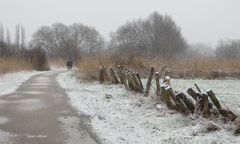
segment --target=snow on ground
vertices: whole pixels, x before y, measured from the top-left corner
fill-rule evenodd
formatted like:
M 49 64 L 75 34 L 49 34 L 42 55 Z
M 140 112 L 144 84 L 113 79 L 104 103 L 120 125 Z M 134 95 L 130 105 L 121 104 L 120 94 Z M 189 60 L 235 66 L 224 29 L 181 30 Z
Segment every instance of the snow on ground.
M 39 72 L 34 71 L 28 72 L 30 71 L 26 72 L 28 71 L 21 71 L 23 72 L 10 73 L 2 75 L 0 75 L 0 96 L 3 95 L 4 95 L 14 92 L 22 83 L 23 82 L 30 78 L 32 76 L 41 73 Z
M 65 88 L 72 104 L 81 113 L 87 114 L 91 118 L 93 129 L 104 143 L 109 144 L 140 144 L 183 143 L 240 143 L 240 138 L 233 135 L 233 125 L 229 124 L 223 124 L 219 121 L 212 121 L 201 118 L 194 120 L 191 116 L 186 117 L 167 109 L 165 105 L 158 105 L 158 109 L 151 97 L 142 97 L 141 95 L 126 91 L 124 87 L 119 85 L 101 85 L 96 82 L 86 82 L 76 79 L 70 71 L 66 73 L 62 73 L 58 78 L 58 81 L 63 88 Z M 214 132 L 206 133 L 206 127 L 210 122 L 218 126 L 221 130 Z M 176 86 L 181 88 L 186 86 L 187 81 L 175 81 L 173 82 Z M 224 86 L 221 91 L 225 90 L 226 85 L 221 84 L 218 86 Z M 202 83 L 201 87 L 205 85 L 207 87 L 207 83 Z M 232 97 L 237 99 L 237 103 L 240 99 L 238 97 Z M 221 97 L 221 100 L 226 100 L 226 98 Z M 232 102 L 235 100 L 230 100 L 226 102 Z

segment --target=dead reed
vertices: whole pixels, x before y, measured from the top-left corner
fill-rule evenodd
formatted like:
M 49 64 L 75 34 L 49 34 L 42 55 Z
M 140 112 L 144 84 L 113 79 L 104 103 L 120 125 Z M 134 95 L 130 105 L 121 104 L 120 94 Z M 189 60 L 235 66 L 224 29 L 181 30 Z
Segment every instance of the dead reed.
M 77 66 L 78 70 L 77 69 L 78 75 L 82 78 L 89 80 L 97 80 L 97 75 L 96 70 L 98 69 L 99 65 L 103 65 L 107 67 L 111 67 L 116 68 L 119 64 L 125 68 L 132 68 L 137 71 L 138 71 L 140 75 L 144 77 L 147 76 L 148 72 L 150 66 L 154 66 L 155 68 L 159 68 L 164 65 L 171 68 L 172 78 L 193 78 L 214 79 L 226 77 L 240 78 L 240 66 L 239 59 L 220 59 L 204 57 L 189 58 L 179 59 L 175 59 L 153 58 L 139 57 L 135 56 L 123 58 L 116 57 L 104 55 L 94 57 L 83 57 L 79 62 Z
M 0 74 L 2 74 L 10 72 L 14 72 L 24 70 L 32 70 L 32 65 L 31 63 L 21 59 L 15 58 L 0 58 Z

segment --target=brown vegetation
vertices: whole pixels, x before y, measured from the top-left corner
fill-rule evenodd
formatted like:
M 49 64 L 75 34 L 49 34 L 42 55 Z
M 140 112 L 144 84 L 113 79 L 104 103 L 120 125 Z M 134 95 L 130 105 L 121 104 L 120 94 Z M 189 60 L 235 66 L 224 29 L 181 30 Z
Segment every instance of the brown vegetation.
M 40 71 L 49 70 L 49 67 L 46 53 L 43 49 L 39 48 L 34 48 L 30 50 L 24 49 L 18 53 L 18 56 L 4 56 L 0 58 L 0 74 L 4 74 L 4 73 L 20 71 L 25 70 L 36 70 Z
M 77 66 L 78 70 L 78 75 L 85 79 L 90 80 L 97 80 L 97 75 L 96 71 L 100 65 L 104 65 L 107 67 L 111 67 L 116 68 L 118 64 L 126 68 L 132 68 L 140 73 L 141 76 L 146 77 L 148 73 L 149 68 L 152 64 L 155 68 L 159 68 L 164 65 L 171 68 L 170 76 L 174 78 L 184 78 L 191 79 L 195 78 L 210 79 L 221 79 L 229 77 L 232 78 L 240 78 L 240 64 L 238 59 L 226 59 L 208 58 L 202 57 L 179 59 L 152 58 L 154 59 L 144 57 L 130 56 L 125 58 L 121 58 L 114 56 L 109 56 L 103 55 L 95 57 L 83 57 Z
M 61 58 L 49 58 L 49 65 L 50 63 L 51 67 L 60 68 L 65 68 L 66 66 L 66 60 Z
M 4 74 L 5 73 L 18 71 L 25 70 L 32 70 L 32 65 L 31 63 L 24 60 L 19 59 L 15 58 L 0 58 L 0 74 Z

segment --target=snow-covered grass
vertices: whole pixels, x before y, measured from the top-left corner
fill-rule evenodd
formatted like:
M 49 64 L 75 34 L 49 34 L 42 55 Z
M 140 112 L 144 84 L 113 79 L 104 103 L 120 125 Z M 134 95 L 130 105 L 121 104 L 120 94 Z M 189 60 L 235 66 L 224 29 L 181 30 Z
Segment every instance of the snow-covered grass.
M 8 94 L 14 92 L 22 83 L 23 82 L 30 78 L 32 76 L 40 73 L 42 72 L 32 71 L 20 71 L 22 72 L 9 73 L 2 75 L 0 75 L 0 96 Z
M 61 74 L 58 78 L 58 81 L 62 87 L 66 89 L 71 102 L 76 109 L 90 116 L 94 130 L 99 136 L 103 143 L 110 144 L 145 144 L 178 143 L 240 143 L 240 138 L 233 135 L 233 124 L 224 124 L 219 120 L 210 121 L 203 118 L 194 119 L 190 116 L 183 116 L 173 111 L 167 109 L 165 105 L 163 104 L 156 106 L 153 99 L 150 97 L 143 97 L 140 95 L 126 91 L 124 87 L 119 85 L 101 85 L 96 82 L 86 82 L 79 80 L 77 80 L 71 72 Z M 213 91 L 221 93 L 225 91 L 227 87 L 231 93 L 231 89 L 236 89 L 236 93 L 240 92 L 237 88 L 239 81 L 197 81 L 200 87 L 204 89 L 210 87 L 214 87 Z M 221 100 L 228 104 L 235 104 L 235 106 L 240 99 L 239 97 L 230 95 L 225 97 L 221 95 Z M 211 123 L 221 128 L 220 130 L 215 132 L 206 133 L 206 126 Z M 185 88 L 190 81 L 181 80 L 175 81 L 172 84 L 177 86 L 177 88 Z

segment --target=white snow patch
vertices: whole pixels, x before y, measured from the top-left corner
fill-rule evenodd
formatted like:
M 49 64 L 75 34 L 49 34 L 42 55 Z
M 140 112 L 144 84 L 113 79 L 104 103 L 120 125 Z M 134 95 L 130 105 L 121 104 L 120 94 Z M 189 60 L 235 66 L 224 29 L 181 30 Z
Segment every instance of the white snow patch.
M 216 124 L 222 129 L 215 132 L 205 133 L 204 127 L 211 121 L 203 119 L 203 118 L 195 120 L 190 117 L 183 116 L 173 111 L 168 110 L 163 104 L 159 105 L 155 104 L 151 97 L 143 97 L 140 95 L 126 91 L 124 87 L 119 85 L 101 85 L 96 82 L 91 83 L 76 80 L 70 71 L 62 74 L 58 77 L 58 81 L 62 87 L 66 89 L 72 105 L 78 109 L 80 114 L 82 111 L 90 116 L 94 131 L 99 135 L 103 143 L 110 144 L 149 144 L 172 143 L 240 143 L 240 138 L 233 135 L 231 125 L 229 124 Z
M 5 74 L 0 76 L 0 96 L 3 95 L 4 95 L 14 92 L 23 82 L 27 80 L 32 76 L 41 73 L 39 72 L 33 71 L 29 72 L 23 71 L 21 72 L 11 73 Z

